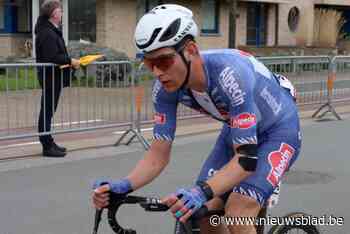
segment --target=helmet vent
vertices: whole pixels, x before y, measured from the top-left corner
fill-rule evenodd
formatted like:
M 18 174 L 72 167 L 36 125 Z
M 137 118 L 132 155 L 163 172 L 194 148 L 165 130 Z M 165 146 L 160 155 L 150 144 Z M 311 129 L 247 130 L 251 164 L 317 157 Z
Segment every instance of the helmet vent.
M 151 37 L 150 37 L 149 41 L 144 44 L 138 44 L 136 41 L 136 44 L 139 49 L 143 49 L 149 47 L 155 40 L 158 35 L 162 29 L 163 28 L 156 28 L 153 32 Z
M 181 23 L 181 19 L 179 18 L 177 19 L 171 23 L 164 33 L 162 35 L 159 40 L 161 42 L 166 41 L 172 38 L 178 33 Z

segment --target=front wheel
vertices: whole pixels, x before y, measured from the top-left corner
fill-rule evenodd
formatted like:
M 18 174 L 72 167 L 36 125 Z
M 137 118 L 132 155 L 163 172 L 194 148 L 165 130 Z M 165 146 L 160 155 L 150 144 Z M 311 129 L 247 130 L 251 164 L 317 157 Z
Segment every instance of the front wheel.
M 271 234 L 291 234 L 295 233 L 318 234 L 320 233 L 317 228 L 317 227 L 311 224 L 303 225 L 299 218 L 305 216 L 305 217 L 310 216 L 302 212 L 294 212 L 284 216 L 284 223 L 280 225 L 274 225 L 268 233 Z

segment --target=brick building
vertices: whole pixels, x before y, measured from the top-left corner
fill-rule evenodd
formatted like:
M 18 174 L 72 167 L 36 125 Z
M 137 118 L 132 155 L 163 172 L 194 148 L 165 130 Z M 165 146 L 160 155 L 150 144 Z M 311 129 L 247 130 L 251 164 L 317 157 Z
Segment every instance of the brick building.
M 229 17 L 228 4 L 226 0 L 117 0 L 62 0 L 65 12 L 63 22 L 63 28 L 66 41 L 84 39 L 125 52 L 131 57 L 135 57 L 135 48 L 133 44 L 133 31 L 140 16 L 159 3 L 179 3 L 192 9 L 200 30 L 199 42 L 202 49 L 228 47 L 229 29 Z M 335 8 L 343 12 L 349 23 L 343 28 L 350 34 L 350 0 L 239 0 L 238 5 L 237 23 L 235 41 L 236 46 L 251 46 L 255 47 L 274 46 L 293 46 L 297 45 L 296 29 L 301 25 L 306 28 L 305 43 L 308 47 L 313 45 L 313 33 L 315 8 Z M 24 41 L 32 39 L 32 29 L 36 19 L 41 0 L 2 0 L 0 4 L 0 56 L 4 57 L 23 53 Z

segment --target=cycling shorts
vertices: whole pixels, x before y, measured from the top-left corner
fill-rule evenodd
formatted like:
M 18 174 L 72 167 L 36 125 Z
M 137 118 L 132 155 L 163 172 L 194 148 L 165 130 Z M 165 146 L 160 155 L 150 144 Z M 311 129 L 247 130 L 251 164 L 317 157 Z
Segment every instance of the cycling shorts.
M 258 161 L 256 170 L 254 171 L 252 175 L 242 181 L 225 194 L 222 198 L 228 199 L 227 198 L 227 194 L 234 192 L 254 198 L 261 206 L 264 206 L 278 184 L 284 174 L 293 164 L 299 155 L 301 144 L 301 137 L 298 117 L 297 114 L 277 124 L 273 130 L 269 130 L 260 136 L 258 134 L 258 148 L 257 153 Z M 212 176 L 234 157 L 234 153 L 233 146 L 230 135 L 230 127 L 225 124 L 221 132 L 211 153 L 203 165 L 199 175 L 196 181 L 205 181 Z

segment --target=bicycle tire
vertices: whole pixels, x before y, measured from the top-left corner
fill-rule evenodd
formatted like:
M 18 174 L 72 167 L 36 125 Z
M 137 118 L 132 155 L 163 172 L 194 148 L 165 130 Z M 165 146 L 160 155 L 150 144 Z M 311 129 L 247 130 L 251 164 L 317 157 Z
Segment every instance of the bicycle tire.
M 301 230 L 305 232 L 307 234 L 320 234 L 319 230 L 318 229 L 315 225 L 304 225 L 291 224 L 287 225 L 275 225 L 269 230 L 268 234 L 285 234 L 294 233 L 290 231 L 297 230 Z M 294 217 L 309 216 L 305 213 L 301 212 L 295 212 L 288 214 L 285 216 L 283 216 L 287 218 L 290 217 Z

